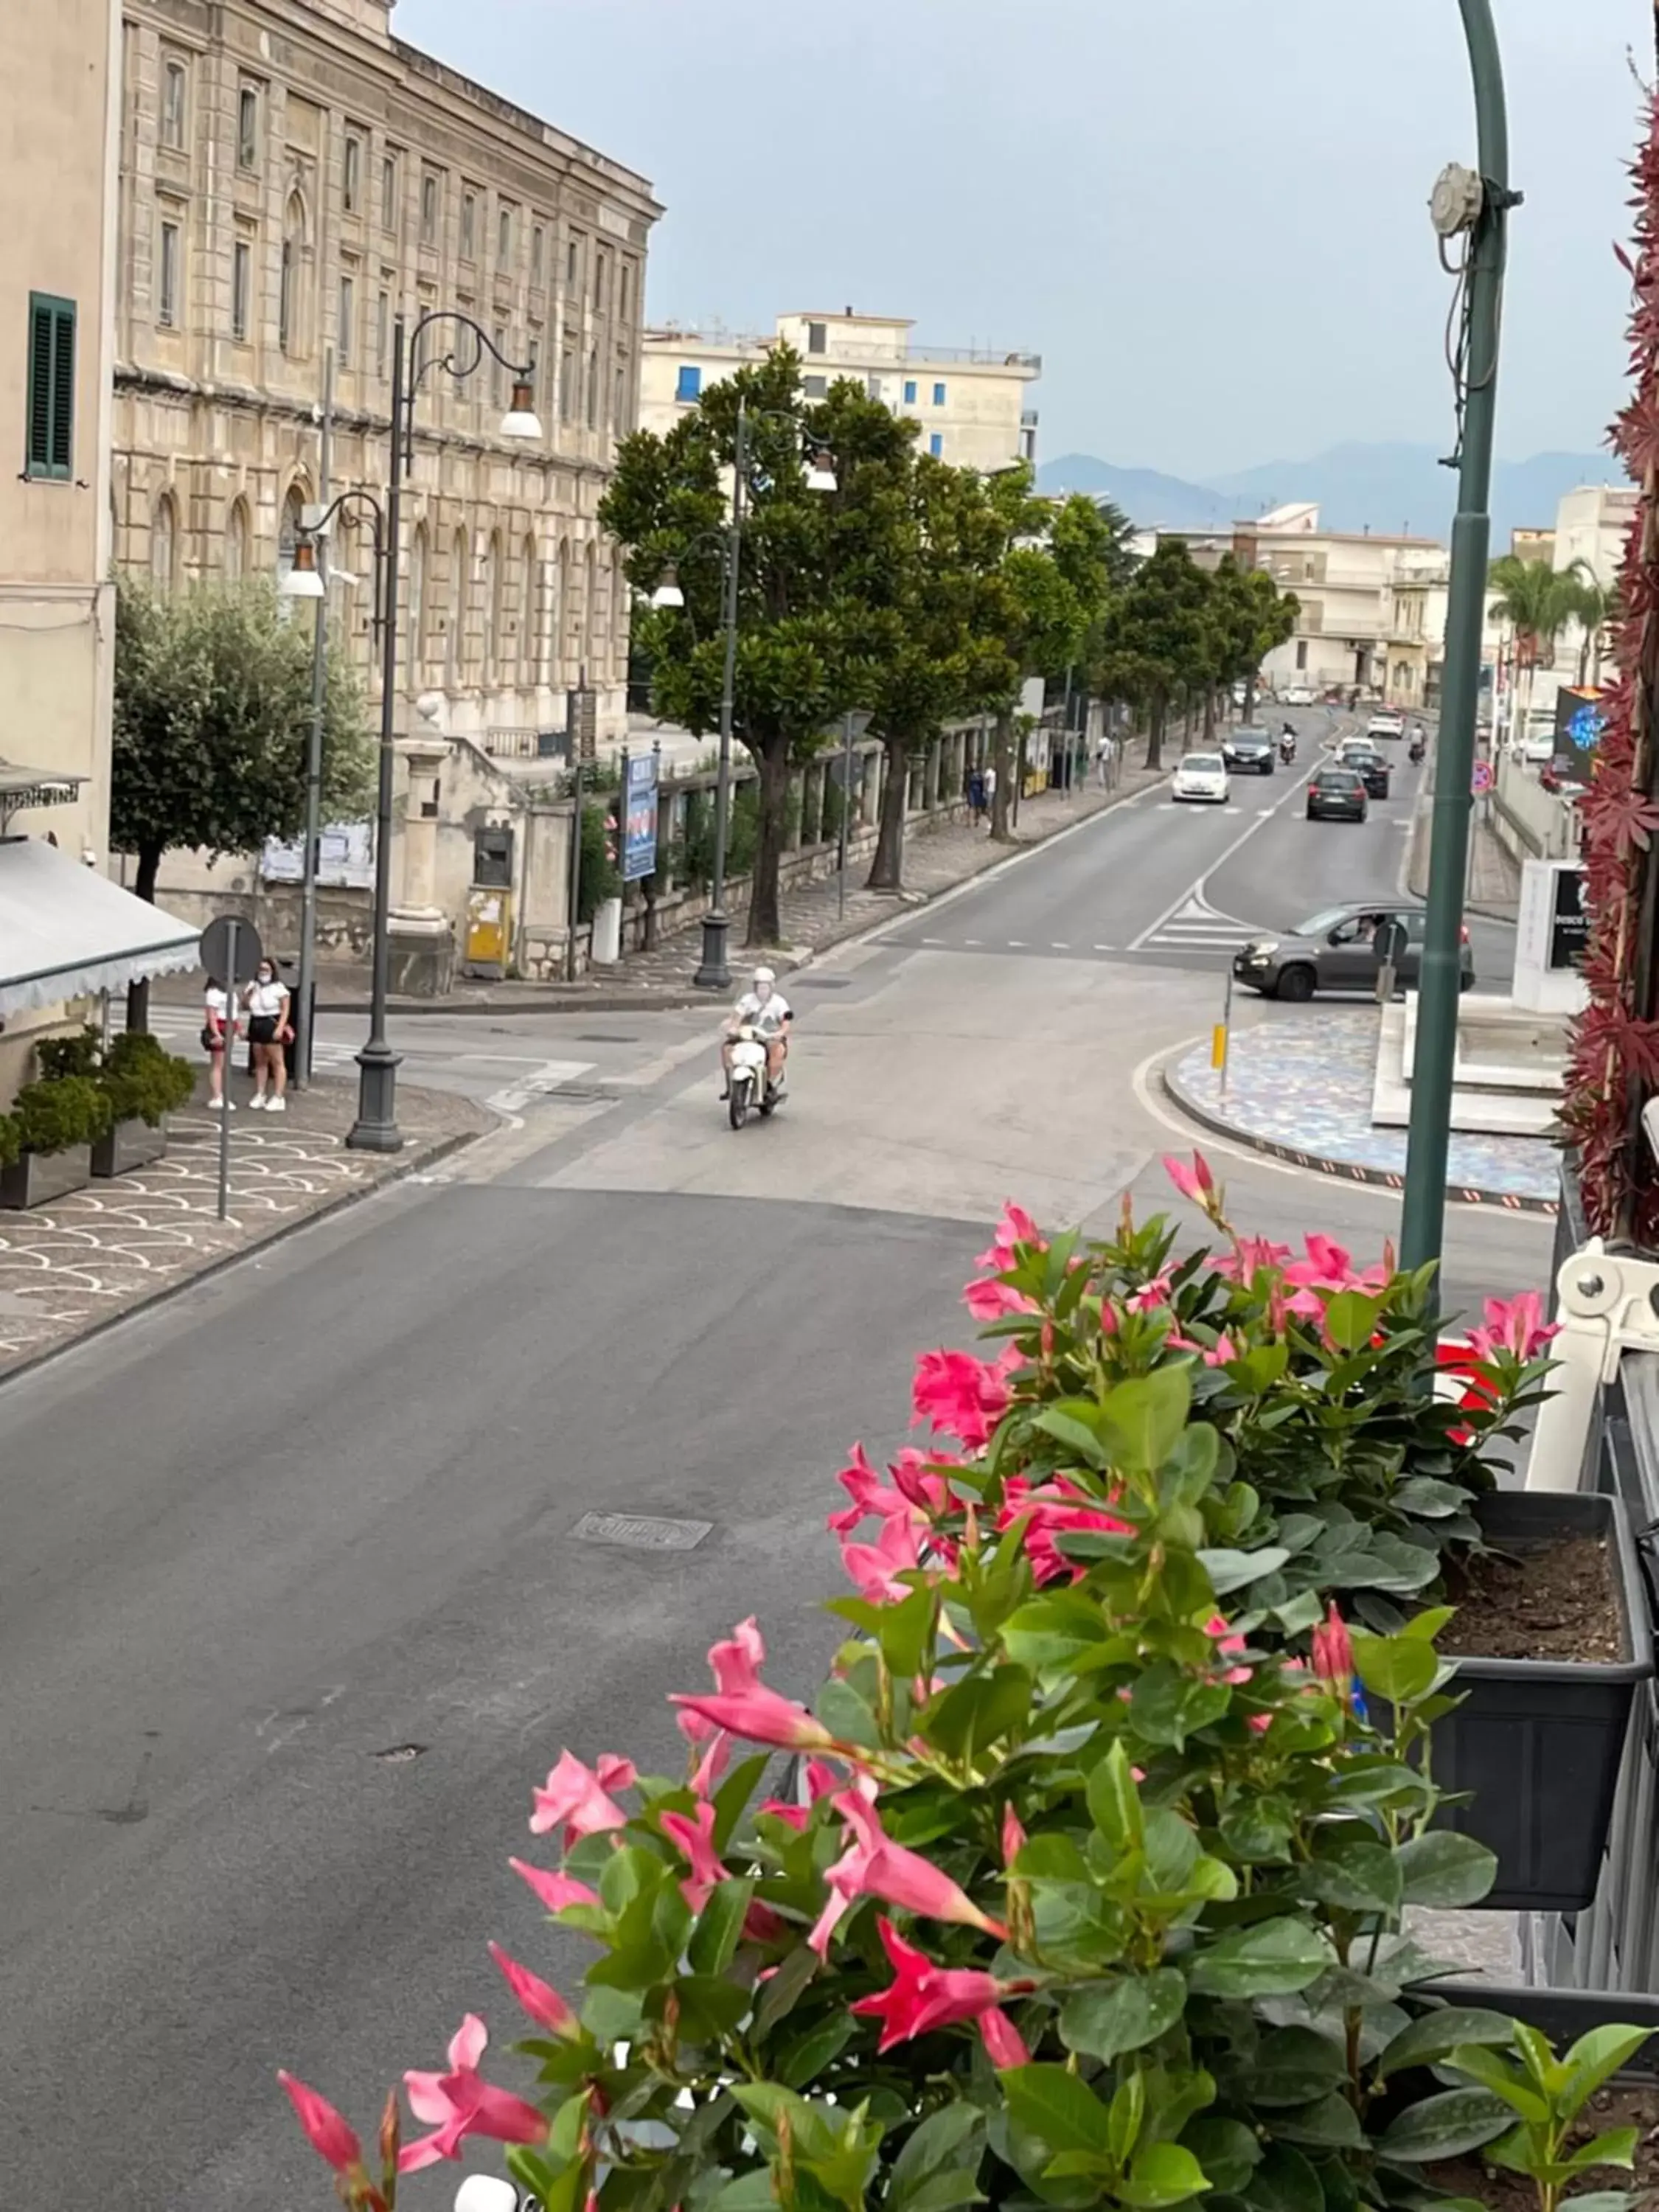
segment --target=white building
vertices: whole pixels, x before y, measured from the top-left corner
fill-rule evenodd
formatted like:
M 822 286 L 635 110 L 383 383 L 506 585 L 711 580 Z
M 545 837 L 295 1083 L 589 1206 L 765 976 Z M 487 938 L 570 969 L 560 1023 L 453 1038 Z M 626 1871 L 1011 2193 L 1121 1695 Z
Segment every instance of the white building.
M 822 399 L 832 381 L 850 377 L 864 383 L 868 393 L 918 424 L 918 447 L 957 465 L 989 472 L 1035 459 L 1037 414 L 1027 403 L 1030 387 L 1041 374 L 1041 356 L 1026 351 L 913 346 L 909 320 L 856 314 L 849 308 L 842 313 L 781 314 L 769 335 L 738 334 L 715 325 L 647 327 L 641 344 L 640 426 L 663 435 L 696 404 L 705 388 L 785 343 L 802 356 L 805 397 Z
M 1300 609 L 1293 637 L 1269 655 L 1263 666 L 1263 679 L 1277 690 L 1304 684 L 1316 691 L 1358 690 L 1407 708 L 1423 706 L 1432 689 L 1430 674 L 1444 629 L 1436 628 L 1432 587 L 1445 578 L 1447 555 L 1436 540 L 1401 535 L 1334 532 L 1322 529 L 1316 503 L 1293 503 L 1235 527 L 1235 547 L 1242 566 L 1261 568 L 1297 599 Z

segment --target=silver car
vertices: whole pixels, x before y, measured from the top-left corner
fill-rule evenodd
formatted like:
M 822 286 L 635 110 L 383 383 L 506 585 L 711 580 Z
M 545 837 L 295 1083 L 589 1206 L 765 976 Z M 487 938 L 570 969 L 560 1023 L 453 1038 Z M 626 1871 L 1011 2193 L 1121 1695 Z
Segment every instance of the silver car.
M 1237 954 L 1231 969 L 1235 980 L 1267 996 L 1303 1002 L 1322 992 L 1375 994 L 1381 965 L 1377 936 L 1384 925 L 1397 921 L 1405 926 L 1405 945 L 1395 968 L 1399 984 L 1415 986 L 1419 978 L 1426 910 L 1420 906 L 1397 902 L 1334 907 L 1310 916 L 1293 929 L 1255 939 Z M 1466 928 L 1462 931 L 1460 988 L 1467 992 L 1475 981 L 1473 956 Z

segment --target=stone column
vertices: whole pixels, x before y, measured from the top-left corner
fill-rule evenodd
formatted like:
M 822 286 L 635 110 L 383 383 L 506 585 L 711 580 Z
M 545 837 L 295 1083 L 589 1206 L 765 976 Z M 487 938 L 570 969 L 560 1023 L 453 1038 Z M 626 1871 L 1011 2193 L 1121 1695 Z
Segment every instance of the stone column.
M 396 995 L 438 996 L 449 990 L 453 979 L 455 953 L 454 924 L 437 903 L 437 836 L 442 801 L 442 775 L 449 753 L 448 740 L 437 733 L 416 735 L 399 741 L 397 750 L 406 768 L 401 842 L 401 879 L 389 915 L 392 990 Z
M 923 806 L 930 813 L 937 810 L 939 799 L 940 774 L 943 741 L 938 738 L 929 742 L 925 761 L 923 791 Z
M 878 746 L 869 750 L 863 757 L 860 795 L 860 811 L 858 820 L 852 825 L 855 830 L 879 820 L 880 799 L 884 763 L 886 757 L 885 748 Z

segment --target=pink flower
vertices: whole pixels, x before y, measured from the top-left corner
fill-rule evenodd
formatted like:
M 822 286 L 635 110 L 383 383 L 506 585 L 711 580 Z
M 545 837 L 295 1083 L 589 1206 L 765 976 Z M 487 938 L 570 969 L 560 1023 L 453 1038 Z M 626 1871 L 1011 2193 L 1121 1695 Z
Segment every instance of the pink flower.
M 811 1808 L 822 1798 L 834 1794 L 842 1787 L 841 1778 L 826 1760 L 817 1758 L 809 1759 L 805 1771 L 810 1804 L 788 1803 L 773 1797 L 763 1802 L 758 1810 L 785 1820 L 798 1831 L 805 1829 L 811 1818 Z
M 1006 1377 L 1024 1363 L 1017 1346 L 1010 1344 L 996 1363 L 983 1362 L 965 1352 L 940 1350 L 923 1353 L 918 1360 L 913 1389 L 914 1422 L 929 1421 L 935 1430 L 954 1435 L 969 1449 L 983 1449 L 1012 1399 Z
M 716 1819 L 715 1807 L 706 1800 L 699 1803 L 694 1818 L 671 1812 L 661 1814 L 660 1827 L 686 1857 L 691 1869 L 690 1878 L 681 1884 L 682 1893 L 692 1911 L 700 1913 L 714 1887 L 728 1878 L 728 1872 L 714 1849 L 713 1832 Z
M 898 1936 L 891 1923 L 884 1916 L 878 1922 L 881 1940 L 896 1970 L 896 1978 L 887 1989 L 857 2002 L 850 2008 L 855 2015 L 877 2018 L 883 2025 L 878 2052 L 915 2036 L 952 2023 L 975 2019 L 1000 2004 L 1004 1997 L 1031 1985 L 1002 1984 L 987 1972 L 940 1968 Z
M 718 1686 L 716 1694 L 675 1694 L 670 1700 L 676 1707 L 696 1713 L 745 1740 L 787 1748 L 830 1749 L 836 1740 L 805 1708 L 759 1682 L 756 1669 L 764 1658 L 764 1644 L 752 1616 L 736 1629 L 732 1638 L 712 1647 L 708 1656 Z
M 774 1796 L 762 1802 L 757 1808 L 758 1814 L 781 1820 L 798 1832 L 803 1832 L 809 1824 L 811 1817 L 811 1808 L 804 1805 L 792 1804 Z
M 1541 1297 L 1536 1291 L 1528 1291 L 1509 1300 L 1495 1297 L 1486 1300 L 1484 1310 L 1486 1328 L 1469 1331 L 1468 1344 L 1480 1357 L 1490 1358 L 1501 1350 L 1524 1362 L 1536 1357 L 1559 1332 L 1559 1325 L 1544 1323 Z
M 1305 1260 L 1288 1262 L 1283 1268 L 1283 1279 L 1297 1293 L 1286 1303 L 1289 1312 L 1310 1318 L 1322 1318 L 1325 1300 L 1316 1293 L 1357 1290 L 1373 1293 L 1386 1288 L 1393 1272 L 1385 1262 L 1356 1272 L 1348 1250 L 1316 1231 L 1304 1238 Z
M 1189 1168 L 1172 1156 L 1164 1156 L 1163 1161 L 1164 1170 L 1180 1194 L 1192 1203 L 1207 1211 L 1217 1192 L 1212 1174 L 1202 1155 L 1195 1150 L 1193 1155 L 1193 1165 Z
M 1172 1269 L 1166 1267 L 1139 1290 L 1127 1296 L 1124 1301 L 1127 1310 L 1136 1313 L 1146 1313 L 1167 1305 L 1172 1294 Z
M 562 2038 L 575 2038 L 581 2033 L 576 2014 L 556 1990 L 492 1942 L 488 1948 L 526 2014 L 537 2025 Z
M 1036 1583 L 1042 1585 L 1066 1575 L 1076 1582 L 1087 1571 L 1086 1567 L 1065 1557 L 1057 1546 L 1057 1538 L 1072 1533 L 1131 1534 L 1130 1525 L 1103 1509 L 1097 1500 L 1063 1474 L 1035 1486 L 1024 1476 L 1010 1476 L 1004 1483 L 1004 1501 L 994 1525 L 1002 1534 L 1023 1519 L 1026 1522 L 1024 1546 Z
M 567 1748 L 543 1786 L 534 1791 L 535 1808 L 529 1824 L 532 1833 L 545 1833 L 562 1826 L 567 1851 L 579 1837 L 625 1826 L 629 1814 L 611 1799 L 598 1772 L 590 1770 Z M 631 1781 L 634 1771 L 627 1762 L 610 1760 L 612 1777 L 624 1767 Z
M 471 2135 L 507 2142 L 544 2144 L 549 2132 L 548 2122 L 538 2109 L 515 2095 L 483 2081 L 476 2069 L 489 2040 L 483 2021 L 469 2013 L 448 2046 L 448 2073 L 406 2071 L 404 2080 L 410 2108 L 417 2118 L 434 2125 L 435 2132 L 405 2147 L 399 2155 L 399 2172 L 418 2171 L 442 2159 L 459 2159 L 462 2142 Z
M 848 1492 L 851 1504 L 830 1516 L 826 1524 L 830 1532 L 842 1534 L 852 1532 L 867 1517 L 885 1518 L 908 1514 L 908 1503 L 897 1490 L 886 1486 L 870 1463 L 861 1443 L 854 1443 L 850 1464 L 838 1472 L 836 1480 Z
M 513 1856 L 508 1863 L 530 1887 L 549 1912 L 556 1912 L 571 1905 L 598 1905 L 601 1902 L 597 1893 L 587 1885 L 560 1871 L 545 1870 Z
M 1235 1632 L 1223 1617 L 1216 1613 L 1205 1625 L 1206 1632 L 1216 1640 L 1218 1653 L 1231 1656 L 1246 1649 L 1246 1638 L 1241 1634 Z M 1228 1684 L 1237 1686 L 1252 1679 L 1253 1669 L 1247 1666 L 1237 1666 L 1225 1671 L 1221 1678 Z
M 1006 1929 L 977 1907 L 958 1885 L 921 1854 L 889 1839 L 884 1832 L 878 1812 L 862 1789 L 843 1791 L 834 1802 L 853 1840 L 842 1856 L 825 1872 L 830 1894 L 807 1941 L 821 1957 L 827 1956 L 830 1938 L 840 1918 L 860 1896 L 870 1895 L 921 1916 L 975 1927 L 1002 1938 Z
M 1330 1601 L 1326 1620 L 1314 1628 L 1311 1639 L 1313 1671 L 1318 1678 L 1342 1686 L 1351 1682 L 1354 1668 L 1354 1656 L 1349 1632 L 1334 1601 Z
M 949 1509 L 954 1502 L 946 1474 L 956 1463 L 941 1455 L 923 1453 L 912 1445 L 902 1448 L 890 1469 L 896 1486 L 921 1517 L 928 1520 Z
M 842 1565 L 849 1578 L 863 1597 L 874 1603 L 899 1602 L 910 1595 L 910 1587 L 898 1579 L 902 1573 L 917 1570 L 921 1565 L 917 1531 L 907 1504 L 903 1519 L 892 1516 L 884 1520 L 875 1543 L 859 1543 L 842 1539 Z
M 1011 1316 L 1033 1315 L 1042 1311 L 1037 1301 L 994 1277 L 976 1279 L 964 1287 L 963 1302 L 972 1319 L 989 1324 Z
M 793 1924 L 762 1899 L 752 1899 L 747 1908 L 742 1930 L 744 1939 L 762 1943 L 775 1943 L 796 1933 Z
M 1005 1867 L 1011 1867 L 1020 1849 L 1028 1838 L 1012 1802 L 1005 1806 L 1000 1834 L 1001 1852 Z
M 730 1763 L 731 1739 L 724 1730 L 714 1730 L 710 1735 L 704 1753 L 690 1776 L 690 1786 L 695 1795 L 701 1798 L 709 1797 Z
M 357 2136 L 337 2110 L 318 2093 L 285 2070 L 279 2070 L 277 2078 L 288 2095 L 302 2129 L 313 2148 L 338 2173 L 346 2174 L 362 2168 L 362 2148 Z
M 1210 1262 L 1212 1272 L 1249 1286 L 1262 1270 L 1275 1271 L 1291 1257 L 1291 1248 L 1261 1237 L 1236 1237 L 1232 1252 L 1215 1258 Z
M 978 2027 L 987 2051 L 994 2065 L 999 2071 L 1030 2064 L 1031 2054 L 1008 2015 L 994 2005 L 979 2015 Z
M 637 1781 L 637 1771 L 634 1763 L 624 1757 L 608 1753 L 600 1754 L 594 1765 L 595 1776 L 602 1790 L 609 1793 L 632 1788 Z
M 1047 1242 L 1031 1217 L 1011 1200 L 1005 1201 L 1004 1212 L 996 1227 L 992 1247 L 978 1256 L 975 1264 L 981 1268 L 1006 1271 L 1012 1262 L 1018 1247 L 1023 1244 L 1046 1250 Z

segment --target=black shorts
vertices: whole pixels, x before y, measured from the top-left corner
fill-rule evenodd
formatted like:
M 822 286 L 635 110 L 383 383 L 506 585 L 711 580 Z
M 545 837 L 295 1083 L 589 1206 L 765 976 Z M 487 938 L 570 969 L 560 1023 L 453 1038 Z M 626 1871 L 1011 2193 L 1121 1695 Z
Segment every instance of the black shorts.
M 276 1041 L 277 1025 L 276 1018 L 269 1016 L 256 1016 L 251 1018 L 249 1024 L 249 1039 L 251 1043 L 257 1045 L 270 1045 Z

